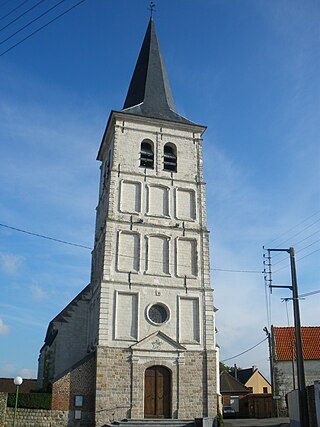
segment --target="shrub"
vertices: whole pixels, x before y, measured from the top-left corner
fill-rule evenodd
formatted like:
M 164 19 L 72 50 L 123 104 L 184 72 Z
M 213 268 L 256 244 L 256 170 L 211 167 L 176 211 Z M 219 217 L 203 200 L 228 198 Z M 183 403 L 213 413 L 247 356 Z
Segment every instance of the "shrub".
M 18 399 L 18 408 L 41 409 L 51 409 L 51 405 L 52 395 L 51 393 L 38 393 L 40 392 L 35 393 L 20 393 Z M 7 404 L 8 407 L 14 407 L 15 403 L 16 393 L 8 393 L 8 397 Z

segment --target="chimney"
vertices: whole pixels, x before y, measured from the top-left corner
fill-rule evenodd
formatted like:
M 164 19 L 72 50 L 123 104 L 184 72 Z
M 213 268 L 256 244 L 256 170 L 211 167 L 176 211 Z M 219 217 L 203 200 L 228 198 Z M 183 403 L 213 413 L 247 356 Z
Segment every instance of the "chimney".
M 237 366 L 238 365 L 234 364 L 234 375 L 235 379 L 238 379 L 237 370 Z
M 256 365 L 252 365 L 252 372 L 253 374 L 256 369 Z

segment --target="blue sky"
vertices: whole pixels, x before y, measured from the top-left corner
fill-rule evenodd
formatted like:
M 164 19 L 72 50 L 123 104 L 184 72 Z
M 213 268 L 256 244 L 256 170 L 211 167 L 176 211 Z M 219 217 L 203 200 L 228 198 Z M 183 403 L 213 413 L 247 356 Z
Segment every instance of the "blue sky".
M 318 265 L 320 252 L 319 144 L 320 136 L 320 3 L 315 0 L 197 0 L 160 0 L 156 4 L 155 22 L 178 112 L 194 121 L 209 126 L 204 136 L 205 178 L 207 185 L 208 225 L 211 232 L 211 269 L 262 271 L 262 245 L 296 247 L 298 282 L 301 294 L 320 289 Z M 91 247 L 93 238 L 98 189 L 99 163 L 95 160 L 110 110 L 122 107 L 149 18 L 148 1 L 129 1 L 88 0 L 0 58 L 0 223 Z M 90 250 L 33 237 L 0 226 L 0 376 L 36 376 L 38 353 L 44 339 L 48 322 L 90 281 Z M 218 341 L 222 360 L 248 349 L 265 337 L 262 328 L 270 324 L 287 326 L 287 308 L 280 298 L 291 296 L 288 290 L 275 290 L 269 300 L 272 315 L 267 318 L 265 288 L 262 273 L 240 273 L 212 270 L 212 276 L 217 312 Z M 47 0 L 30 14 L 5 29 L 1 30 L 17 13 L 0 21 L 0 53 L 49 20 L 45 18 L 7 42 L 1 42 L 33 18 L 55 4 L 57 0 Z M 257 365 L 266 376 L 268 369 L 268 348 L 265 343 L 239 358 L 225 362 L 245 367 Z M 301 300 L 301 317 L 303 325 L 319 325 L 320 293 Z M 274 270 L 285 267 L 274 275 L 275 283 L 289 284 L 290 274 L 284 255 L 274 257 Z M 0 2 L 0 19 L 21 2 Z M 74 4 L 76 0 L 66 0 L 50 18 Z M 288 306 L 289 321 L 293 322 L 290 302 Z

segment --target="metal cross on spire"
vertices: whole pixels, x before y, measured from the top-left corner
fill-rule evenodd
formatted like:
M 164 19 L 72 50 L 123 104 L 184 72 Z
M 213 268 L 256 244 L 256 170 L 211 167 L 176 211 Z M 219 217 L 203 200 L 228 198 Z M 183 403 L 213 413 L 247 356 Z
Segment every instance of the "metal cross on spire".
M 155 3 L 151 1 L 149 6 L 148 9 L 149 11 L 150 9 L 150 15 L 152 18 L 153 14 L 154 10 L 155 12 Z

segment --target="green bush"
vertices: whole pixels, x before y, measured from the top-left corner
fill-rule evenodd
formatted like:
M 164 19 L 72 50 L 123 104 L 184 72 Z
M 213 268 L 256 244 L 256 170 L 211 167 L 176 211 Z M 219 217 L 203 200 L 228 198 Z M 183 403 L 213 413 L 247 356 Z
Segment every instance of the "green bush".
M 34 393 L 19 393 L 18 400 L 18 408 L 41 409 L 51 409 L 51 405 L 52 395 L 51 393 L 41 393 L 38 392 Z M 8 407 L 14 407 L 15 403 L 16 393 L 8 393 L 8 397 L 7 404 Z

